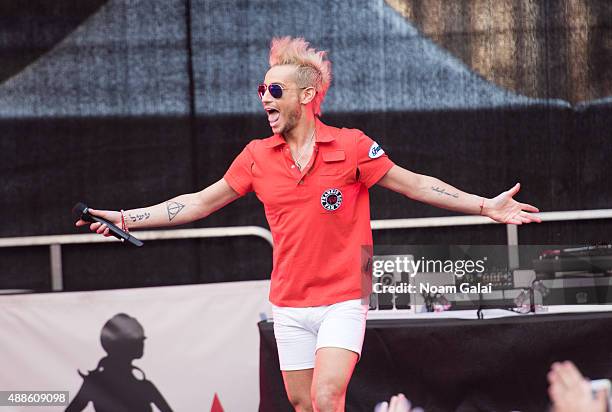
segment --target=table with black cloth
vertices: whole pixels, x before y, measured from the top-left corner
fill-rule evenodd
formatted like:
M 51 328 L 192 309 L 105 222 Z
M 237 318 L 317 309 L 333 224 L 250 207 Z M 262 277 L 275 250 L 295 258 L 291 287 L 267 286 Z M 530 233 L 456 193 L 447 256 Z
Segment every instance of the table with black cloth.
M 547 314 L 476 320 L 440 319 L 368 320 L 363 351 L 348 388 L 345 410 L 372 412 L 376 403 L 402 391 L 417 406 L 423 407 L 426 412 L 445 411 L 546 411 L 548 406 L 546 374 L 554 361 L 572 360 L 586 377 L 611 379 L 612 375 L 612 313 Z M 264 321 L 259 323 L 260 339 L 260 412 L 275 412 L 292 411 L 285 392 L 280 371 L 272 322 Z

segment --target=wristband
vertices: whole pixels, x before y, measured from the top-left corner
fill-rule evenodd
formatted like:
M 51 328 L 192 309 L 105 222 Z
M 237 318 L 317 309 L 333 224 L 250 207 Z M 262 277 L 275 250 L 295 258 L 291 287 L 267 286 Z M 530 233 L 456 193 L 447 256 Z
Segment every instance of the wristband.
M 480 205 L 480 210 L 479 215 L 483 215 L 483 211 L 485 199 L 483 196 L 482 201 Z
M 125 218 L 123 209 L 120 210 L 121 216 L 121 227 L 124 232 L 129 233 L 129 231 Z

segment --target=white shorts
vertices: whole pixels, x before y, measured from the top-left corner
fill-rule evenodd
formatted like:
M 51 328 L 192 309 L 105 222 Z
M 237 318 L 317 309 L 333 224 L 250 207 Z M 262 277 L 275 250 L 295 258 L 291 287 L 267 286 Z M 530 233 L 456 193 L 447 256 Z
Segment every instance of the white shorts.
M 276 339 L 281 370 L 288 371 L 315 368 L 315 352 L 322 347 L 336 347 L 346 349 L 357 353 L 360 357 L 364 338 L 367 312 L 369 307 L 366 300 L 357 299 L 324 306 L 299 308 L 291 307 L 280 307 L 272 305 L 273 310 L 274 332 Z

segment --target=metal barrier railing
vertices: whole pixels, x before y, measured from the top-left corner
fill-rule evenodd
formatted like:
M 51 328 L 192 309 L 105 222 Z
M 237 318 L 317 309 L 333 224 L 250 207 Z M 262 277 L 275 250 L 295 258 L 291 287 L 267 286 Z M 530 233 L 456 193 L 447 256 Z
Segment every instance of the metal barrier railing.
M 0 247 L 50 246 L 50 253 L 52 290 L 59 291 L 63 289 L 62 259 L 61 246 L 68 244 L 78 244 L 99 243 L 117 241 L 112 237 L 107 238 L 93 233 L 88 234 L 58 235 L 0 238 Z M 161 240 L 226 237 L 253 236 L 264 239 L 273 247 L 272 233 L 268 230 L 258 226 L 239 226 L 235 227 L 227 227 L 141 231 L 132 232 L 136 237 L 142 240 Z M 443 217 L 373 220 L 371 224 L 372 230 L 404 229 L 497 224 L 489 218 L 481 216 L 453 216 Z M 545 212 L 537 214 L 543 222 L 593 220 L 598 219 L 612 219 L 612 209 L 597 209 L 591 210 Z M 506 225 L 507 241 L 509 248 L 509 267 L 518 267 L 518 248 L 510 246 L 518 246 L 518 225 Z
M 63 278 L 61 245 L 78 244 L 101 243 L 117 241 L 115 237 L 106 237 L 93 233 L 88 234 L 59 235 L 0 238 L 0 247 L 14 247 L 43 246 L 48 245 L 50 249 L 51 287 L 53 291 L 63 291 Z M 132 231 L 133 236 L 145 241 L 160 240 L 227 237 L 254 236 L 265 240 L 273 247 L 272 233 L 268 230 L 258 226 L 238 226 L 234 227 L 202 228 L 149 231 Z

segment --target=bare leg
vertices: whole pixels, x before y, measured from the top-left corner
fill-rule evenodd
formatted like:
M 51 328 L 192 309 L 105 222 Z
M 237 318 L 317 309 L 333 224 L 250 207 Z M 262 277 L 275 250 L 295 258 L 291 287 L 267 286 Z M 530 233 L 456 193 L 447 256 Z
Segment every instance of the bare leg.
M 358 354 L 346 349 L 331 347 L 323 347 L 318 350 L 316 354 L 315 366 L 311 391 L 311 395 L 315 412 L 344 412 L 346 390 L 358 358 Z
M 312 412 L 313 410 L 310 394 L 313 377 L 313 369 L 304 369 L 306 370 L 286 371 L 282 371 L 285 387 L 289 400 L 296 412 Z

